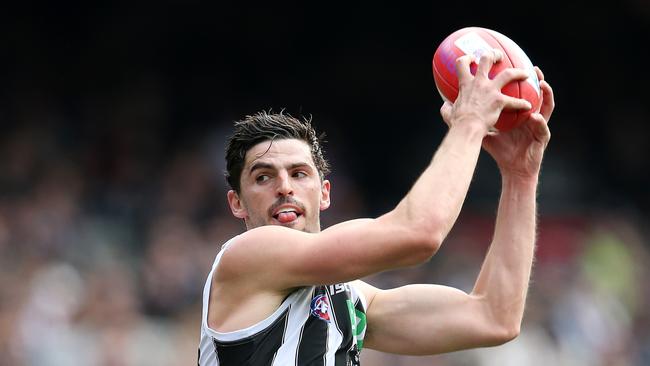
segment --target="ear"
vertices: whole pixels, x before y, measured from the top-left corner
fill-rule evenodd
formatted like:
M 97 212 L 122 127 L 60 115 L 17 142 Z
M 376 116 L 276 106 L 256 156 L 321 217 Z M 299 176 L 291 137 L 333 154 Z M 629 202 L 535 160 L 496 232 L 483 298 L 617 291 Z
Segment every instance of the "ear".
M 323 180 L 321 187 L 321 189 L 320 210 L 323 211 L 330 207 L 330 190 L 331 186 L 329 180 Z
M 229 190 L 227 194 L 228 203 L 232 213 L 236 218 L 242 219 L 246 219 L 248 216 L 247 211 L 244 205 L 237 192 L 233 190 Z

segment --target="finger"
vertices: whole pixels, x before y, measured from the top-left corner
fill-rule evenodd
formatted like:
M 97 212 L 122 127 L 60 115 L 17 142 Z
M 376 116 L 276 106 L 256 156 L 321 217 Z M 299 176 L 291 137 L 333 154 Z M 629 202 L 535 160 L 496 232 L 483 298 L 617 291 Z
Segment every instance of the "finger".
M 532 107 L 531 103 L 525 99 L 523 99 L 502 95 L 502 96 L 504 103 L 504 109 L 519 110 L 530 110 Z
M 503 88 L 506 85 L 513 81 L 524 80 L 528 78 L 528 74 L 525 70 L 517 68 L 508 68 L 499 73 L 494 79 L 495 84 L 497 85 L 499 89 Z
M 473 56 L 469 55 L 464 55 L 458 58 L 457 57 L 455 64 L 457 76 L 460 84 L 467 80 L 471 80 L 473 77 L 470 71 L 470 65 L 473 60 Z
M 450 126 L 451 115 L 452 111 L 452 105 L 449 101 L 445 101 L 441 107 L 440 112 L 444 122 L 449 126 Z
M 531 113 L 528 123 L 532 124 L 531 125 L 534 137 L 539 143 L 547 144 L 550 139 L 551 135 L 550 130 L 548 126 L 547 120 L 539 113 Z
M 542 91 L 542 106 L 541 104 L 540 112 L 547 122 L 551 116 L 555 106 L 554 97 L 553 91 L 550 85 L 543 79 L 540 83 L 540 87 Z
M 494 64 L 500 61 L 502 57 L 501 51 L 496 49 L 493 49 L 484 51 L 480 58 L 478 68 L 476 74 L 478 76 L 488 78 L 489 72 Z

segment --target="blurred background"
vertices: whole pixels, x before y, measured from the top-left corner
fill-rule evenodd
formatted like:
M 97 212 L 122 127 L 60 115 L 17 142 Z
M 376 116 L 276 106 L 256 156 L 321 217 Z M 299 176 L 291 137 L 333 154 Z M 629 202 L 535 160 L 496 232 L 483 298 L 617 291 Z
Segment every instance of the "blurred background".
M 379 216 L 395 205 L 427 164 L 447 129 L 439 116 L 440 99 L 431 76 L 431 58 L 438 44 L 452 31 L 467 26 L 484 26 L 508 35 L 542 68 L 556 95 L 556 110 L 550 124 L 553 136 L 544 164 L 539 196 L 539 250 L 521 336 L 505 346 L 427 357 L 393 356 L 365 349 L 363 359 L 365 365 L 650 365 L 650 349 L 649 224 L 649 74 L 650 5 L 644 0 L 621 0 L 609 6 L 586 2 L 456 3 L 391 4 L 306 4 L 253 6 L 245 3 L 204 4 L 194 1 L 147 4 L 108 2 L 13 4 L 0 15 L 0 365 L 195 365 L 199 337 L 200 301 L 204 279 L 222 243 L 245 228 L 229 214 L 225 200 L 224 145 L 233 121 L 263 109 L 313 117 L 314 126 L 327 133 L 326 154 L 333 166 L 333 207 L 323 214 L 324 227 L 350 218 Z M 491 236 L 500 183 L 497 169 L 486 155 L 482 157 L 462 215 L 438 255 L 426 266 L 376 275 L 366 280 L 383 288 L 417 282 L 440 283 L 470 291 Z

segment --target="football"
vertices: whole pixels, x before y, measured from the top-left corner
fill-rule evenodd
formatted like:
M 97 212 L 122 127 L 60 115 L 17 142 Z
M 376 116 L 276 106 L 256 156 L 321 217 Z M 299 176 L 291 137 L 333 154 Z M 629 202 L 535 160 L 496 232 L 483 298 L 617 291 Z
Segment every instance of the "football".
M 532 108 L 527 111 L 503 110 L 494 127 L 500 131 L 507 131 L 516 127 L 528 118 L 531 113 L 539 111 L 541 103 L 541 93 L 538 79 L 532 63 L 522 49 L 511 39 L 496 31 L 479 27 L 468 27 L 456 31 L 445 38 L 434 53 L 432 64 L 434 80 L 439 93 L 443 99 L 453 103 L 456 99 L 459 91 L 458 80 L 455 68 L 455 62 L 457 58 L 467 54 L 473 55 L 477 63 L 484 51 L 491 49 L 498 49 L 502 51 L 504 57 L 492 67 L 489 73 L 491 79 L 504 69 L 513 67 L 523 69 L 528 73 L 528 78 L 524 80 L 511 82 L 502 88 L 502 93 L 509 96 L 526 99 L 531 103 Z M 470 67 L 472 74 L 476 74 L 477 64 L 473 61 Z

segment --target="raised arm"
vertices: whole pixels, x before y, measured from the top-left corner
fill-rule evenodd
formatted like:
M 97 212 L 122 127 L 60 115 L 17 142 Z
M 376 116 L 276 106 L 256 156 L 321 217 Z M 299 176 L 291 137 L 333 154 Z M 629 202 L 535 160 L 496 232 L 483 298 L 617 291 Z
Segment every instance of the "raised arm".
M 368 313 L 368 327 L 365 343 L 367 347 L 389 352 L 420 355 L 447 352 L 461 349 L 501 344 L 513 338 L 519 333 L 533 260 L 536 231 L 536 191 L 542 156 L 550 137 L 547 122 L 554 107 L 552 90 L 546 82 L 542 81 L 543 100 L 541 114 L 534 113 L 529 121 L 517 129 L 502 135 L 487 137 L 483 147 L 495 158 L 502 175 L 502 190 L 493 239 L 474 287 L 470 294 L 449 287 L 432 285 L 412 285 L 385 291 L 360 283 L 370 302 Z M 542 80 L 543 76 L 538 69 L 538 74 Z
M 475 78 L 470 74 L 469 67 L 471 60 L 468 55 L 459 59 L 458 66 L 461 88 L 458 100 L 453 107 L 446 105 L 442 112 L 452 125 L 431 162 L 402 201 L 390 212 L 376 219 L 354 220 L 334 226 L 320 233 L 306 233 L 277 226 L 263 226 L 243 233 L 223 256 L 218 279 L 251 282 L 265 288 L 288 289 L 301 285 L 334 283 L 352 280 L 384 270 L 422 263 L 434 254 L 456 220 L 467 192 L 477 161 L 483 139 L 503 108 L 518 109 L 531 108 L 528 102 L 503 95 L 500 91 L 503 86 L 513 80 L 520 80 L 527 77 L 524 71 L 511 69 L 500 74 L 493 80 L 488 79 L 488 71 L 501 54 L 486 52 L 482 59 Z
M 523 128 L 503 136 L 489 136 L 484 143 L 484 147 L 493 157 L 499 167 L 502 177 L 502 190 L 492 246 L 490 248 L 473 293 L 486 298 L 495 319 L 512 334 L 517 334 L 522 319 L 533 259 L 536 234 L 536 191 L 543 155 L 550 138 L 550 133 L 547 123 L 554 108 L 554 99 L 552 89 L 544 79 L 542 72 L 536 68 L 541 84 L 543 99 L 540 113 L 534 113 Z

